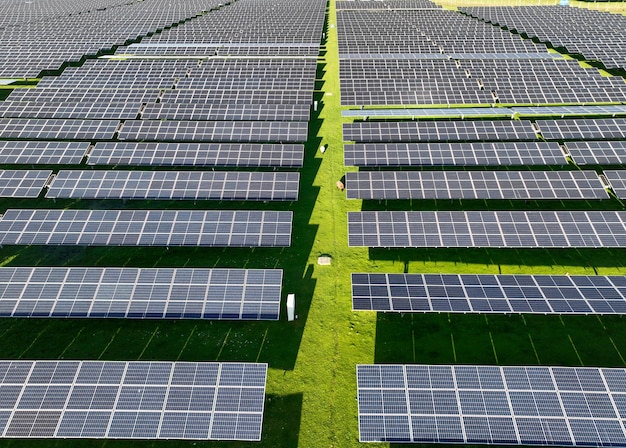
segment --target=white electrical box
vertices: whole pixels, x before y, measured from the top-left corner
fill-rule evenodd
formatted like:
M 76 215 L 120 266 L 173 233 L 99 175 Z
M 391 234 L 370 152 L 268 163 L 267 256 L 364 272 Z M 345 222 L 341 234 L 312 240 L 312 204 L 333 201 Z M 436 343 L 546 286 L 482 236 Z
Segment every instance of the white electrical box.
M 295 294 L 288 294 L 287 298 L 287 302 L 286 306 L 287 306 L 288 321 L 293 321 L 295 318 Z

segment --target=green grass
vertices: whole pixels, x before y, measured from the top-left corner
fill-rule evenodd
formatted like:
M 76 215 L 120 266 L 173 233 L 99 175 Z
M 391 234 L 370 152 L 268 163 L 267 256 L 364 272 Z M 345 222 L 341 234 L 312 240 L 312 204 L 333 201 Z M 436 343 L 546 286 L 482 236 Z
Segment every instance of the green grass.
M 12 266 L 131 266 L 283 268 L 285 293 L 297 293 L 297 322 L 242 322 L 0 319 L 0 359 L 66 359 L 232 361 L 269 362 L 264 426 L 261 443 L 171 441 L 167 442 L 82 440 L 1 440 L 0 447 L 181 447 L 204 446 L 247 447 L 359 447 L 355 375 L 356 363 L 436 363 L 624 366 L 626 354 L 626 330 L 620 317 L 586 317 L 417 314 L 380 314 L 351 311 L 350 272 L 393 272 L 579 274 L 624 274 L 626 250 L 368 249 L 347 247 L 347 212 L 365 209 L 562 209 L 624 209 L 617 199 L 598 202 L 427 201 L 367 202 L 348 200 L 334 185 L 350 169 L 343 166 L 335 7 L 331 0 L 327 45 L 319 62 L 321 110 L 311 123 L 298 203 L 271 204 L 149 201 L 48 201 L 44 200 L 2 201 L 0 207 L 145 208 L 215 208 L 294 209 L 293 246 L 285 249 L 149 248 L 7 247 L 0 249 L 0 264 Z M 315 260 L 324 253 L 332 256 L 332 266 L 318 266 Z M 329 148 L 323 155 L 317 150 L 322 143 Z

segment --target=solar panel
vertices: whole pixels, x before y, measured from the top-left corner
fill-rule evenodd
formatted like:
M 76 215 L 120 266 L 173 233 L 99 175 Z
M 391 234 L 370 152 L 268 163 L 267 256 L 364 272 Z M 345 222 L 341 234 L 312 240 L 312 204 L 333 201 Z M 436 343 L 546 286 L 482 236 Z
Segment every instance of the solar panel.
M 539 120 L 536 122 L 539 127 L 541 134 L 545 139 L 552 140 L 583 139 L 622 139 L 626 138 L 626 118 L 616 118 L 614 119 L 576 119 L 554 120 Z
M 0 386 L 5 393 L 0 408 L 0 436 L 6 438 L 71 438 L 237 440 L 258 441 L 261 436 L 267 368 L 267 364 L 237 363 L 110 361 L 0 361 Z
M 371 199 L 382 200 L 405 199 L 576 199 L 605 199 L 609 196 L 595 171 L 414 171 L 378 171 L 374 172 L 346 172 L 347 199 Z
M 223 166 L 252 167 L 301 167 L 303 163 L 304 145 L 300 144 L 249 144 L 239 143 L 235 144 L 221 143 L 160 143 L 116 142 L 98 142 L 90 153 L 87 161 L 87 165 L 162 166 Z
M 70 318 L 189 319 L 236 320 L 278 320 L 280 312 L 282 270 L 244 269 L 129 268 L 43 267 L 27 267 L 9 268 L 0 268 L 0 317 Z
M 509 211 L 437 212 L 405 212 L 401 211 L 385 212 L 348 212 L 348 232 L 349 246 L 382 247 L 574 247 L 626 247 L 626 212 L 587 211 Z
M 0 103 L 0 117 L 9 118 L 38 118 L 71 119 L 136 119 L 141 108 L 141 102 L 130 103 L 120 102 L 100 102 L 96 103 L 90 102 L 75 103 L 67 102 L 32 102 L 4 101 Z
M 52 173 L 50 170 L 0 170 L 0 197 L 27 198 L 37 198 L 47 183 Z
M 84 89 L 63 88 L 59 89 L 14 89 L 7 99 L 9 101 L 32 102 L 47 102 L 51 103 L 60 102 L 94 103 L 125 102 L 142 103 L 155 102 L 160 96 L 161 92 L 157 89 L 148 90 L 144 89 Z
M 497 140 L 536 140 L 537 138 L 531 122 L 527 121 L 515 120 L 517 121 L 428 121 L 406 122 L 363 122 L 347 123 L 343 125 L 343 140 L 358 142 L 437 142 L 482 140 L 480 141 Z
M 610 141 L 593 141 L 571 142 L 566 142 L 565 145 L 574 162 L 580 165 L 617 165 L 626 164 L 626 141 Z
M 117 120 L 88 120 L 34 119 L 5 118 L 0 120 L 0 138 L 7 139 L 13 138 L 24 139 L 52 139 L 56 140 L 77 139 L 89 140 L 100 139 L 112 139 L 116 133 L 119 123 Z
M 589 105 L 587 106 L 561 106 L 523 107 L 512 107 L 513 112 L 525 117 L 536 116 L 558 115 L 562 117 L 569 116 L 578 116 L 589 115 L 600 116 L 604 115 L 613 116 L 626 114 L 626 105 Z
M 47 198 L 113 199 L 182 199 L 205 200 L 254 200 L 263 201 L 274 200 L 293 201 L 298 199 L 299 173 L 293 172 L 212 172 L 190 171 L 121 171 L 117 170 L 87 171 L 78 171 L 62 170 L 55 176 L 46 195 Z
M 626 197 L 626 170 L 604 170 L 603 173 L 604 177 L 608 180 L 611 188 L 617 197 L 622 199 Z
M 566 165 L 565 155 L 557 142 L 504 142 L 482 143 L 473 143 L 360 143 L 344 145 L 344 161 L 347 166 L 375 167 L 392 166 L 520 166 L 543 165 Z
M 504 275 L 410 274 L 398 274 L 352 273 L 352 301 L 354 310 L 367 310 L 387 312 L 412 312 L 495 313 L 500 314 L 519 313 L 542 314 L 626 314 L 626 276 L 517 275 Z
M 142 119 L 151 120 L 157 119 L 180 120 L 226 120 L 230 121 L 243 120 L 288 121 L 308 121 L 310 116 L 310 106 L 306 104 L 261 104 L 257 105 L 247 104 L 203 104 L 167 103 L 146 104 L 142 112 Z
M 389 442 L 542 445 L 571 446 L 626 446 L 626 436 L 622 425 L 625 369 L 578 367 L 525 367 L 457 365 L 357 365 L 357 380 L 360 442 Z
M 252 121 L 168 121 L 146 120 L 126 120 L 123 125 L 118 138 L 122 140 L 149 141 L 179 141 L 202 142 L 287 142 L 298 143 L 307 141 L 308 122 Z
M 90 142 L 59 142 L 25 141 L 0 141 L 0 164 L 79 164 L 89 149 Z
M 511 108 L 471 107 L 466 108 L 428 108 L 394 109 L 372 109 L 342 110 L 342 117 L 359 118 L 365 120 L 369 118 L 382 118 L 386 119 L 395 118 L 418 118 L 422 117 L 426 118 L 430 117 L 453 118 L 472 118 L 495 117 L 510 118 L 514 116 L 514 110 Z
M 288 247 L 291 243 L 292 211 L 247 211 L 214 210 L 208 211 L 178 210 L 48 210 L 8 209 L 0 221 L 0 245 L 72 245 L 95 246 L 155 246 L 272 247 Z

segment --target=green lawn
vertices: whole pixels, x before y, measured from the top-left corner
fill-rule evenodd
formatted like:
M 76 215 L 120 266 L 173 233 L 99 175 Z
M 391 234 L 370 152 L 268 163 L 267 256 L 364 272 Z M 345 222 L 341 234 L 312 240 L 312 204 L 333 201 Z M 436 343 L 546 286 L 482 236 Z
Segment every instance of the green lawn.
M 0 264 L 11 266 L 122 266 L 283 268 L 284 272 L 284 293 L 297 293 L 297 322 L 250 322 L 0 319 L 0 359 L 88 359 L 125 360 L 240 361 L 269 363 L 264 429 L 261 443 L 215 442 L 140 442 L 92 440 L 1 440 L 0 447 L 190 447 L 194 446 L 315 447 L 350 447 L 359 445 L 355 373 L 357 363 L 430 363 L 516 364 L 624 366 L 626 354 L 626 328 L 621 317 L 594 317 L 377 314 L 351 311 L 350 272 L 389 272 L 599 274 L 623 274 L 626 250 L 365 249 L 347 247 L 346 212 L 364 209 L 562 209 L 624 209 L 618 200 L 567 203 L 562 201 L 518 203 L 509 201 L 402 201 L 395 203 L 365 203 L 348 199 L 334 185 L 344 175 L 334 1 L 330 2 L 328 39 L 319 63 L 321 110 L 311 123 L 298 203 L 288 204 L 131 201 L 1 201 L 0 207 L 145 208 L 209 208 L 294 209 L 293 246 L 287 249 L 149 248 L 35 248 L 7 247 L 0 249 Z M 316 260 L 322 254 L 332 255 L 332 266 L 318 266 Z M 323 155 L 318 150 L 321 143 L 329 147 Z

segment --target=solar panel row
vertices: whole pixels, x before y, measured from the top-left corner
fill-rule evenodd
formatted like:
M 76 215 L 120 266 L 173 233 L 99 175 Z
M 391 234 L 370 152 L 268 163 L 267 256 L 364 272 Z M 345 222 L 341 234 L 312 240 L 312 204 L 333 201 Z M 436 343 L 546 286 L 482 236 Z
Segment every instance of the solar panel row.
M 624 419 L 626 415 L 626 397 L 624 385 L 626 370 L 605 368 L 545 367 L 521 367 L 425 365 L 357 365 L 360 440 L 364 442 L 372 441 L 431 443 L 493 444 L 578 446 L 623 446 L 626 442 Z
M 354 310 L 363 310 L 401 312 L 505 313 L 568 314 L 626 314 L 626 276 L 516 275 L 400 274 L 352 273 L 352 301 Z
M 94 438 L 163 439 L 260 440 L 264 405 L 267 364 L 225 363 L 88 361 L 0 361 L 0 387 L 3 393 L 0 403 L 0 438 Z
M 584 199 L 608 199 L 608 194 L 595 171 L 414 171 L 379 171 L 375 172 L 346 172 L 347 199 L 375 199 L 382 200 L 405 199 Z
M 87 165 L 160 166 L 205 166 L 246 167 L 301 167 L 303 163 L 304 145 L 300 144 L 200 143 L 126 142 L 97 142 L 87 160 Z
M 427 121 L 405 122 L 361 122 L 347 123 L 343 125 L 343 140 L 348 141 L 368 143 L 387 142 L 460 142 L 468 141 L 537 140 L 537 135 L 531 121 L 517 120 L 515 121 Z
M 344 145 L 344 163 L 348 166 L 370 167 L 429 166 L 503 166 L 566 165 L 565 155 L 557 142 L 499 142 L 485 143 L 473 142 L 471 143 L 360 143 Z
M 123 318 L 146 319 L 193 319 L 278 320 L 280 312 L 282 270 L 242 269 L 140 268 L 81 268 L 8 267 L 0 269 L 0 317 L 70 318 Z
M 46 170 L 0 170 L 0 197 L 19 198 L 37 198 L 50 178 L 52 171 Z
M 609 69 L 626 68 L 626 47 L 624 43 L 624 32 L 626 20 L 618 14 L 611 14 L 584 8 L 565 9 L 552 6 L 526 6 L 518 8 L 502 7 L 471 7 L 461 9 L 466 13 L 483 19 L 495 25 L 504 26 L 510 29 L 516 29 L 519 34 L 525 33 L 530 37 L 543 42 L 549 42 L 555 47 L 567 49 L 569 53 L 583 55 L 587 60 L 600 61 Z M 606 30 L 601 35 L 596 32 L 600 29 Z
M 61 170 L 54 178 L 46 194 L 46 198 L 117 199 L 177 199 L 200 200 L 224 200 L 293 201 L 298 199 L 299 173 L 289 172 L 212 172 L 190 171 L 122 171 L 118 170 L 94 171 L 79 171 Z
M 0 245 L 72 245 L 95 246 L 201 246 L 224 247 L 287 247 L 291 245 L 292 211 L 248 211 L 214 210 L 208 211 L 174 210 L 18 210 L 8 209 L 0 221 Z
M 573 248 L 578 247 L 626 247 L 626 211 L 515 211 L 435 212 L 402 211 L 384 212 L 348 212 L 348 234 L 349 246 L 384 247 L 541 247 Z

